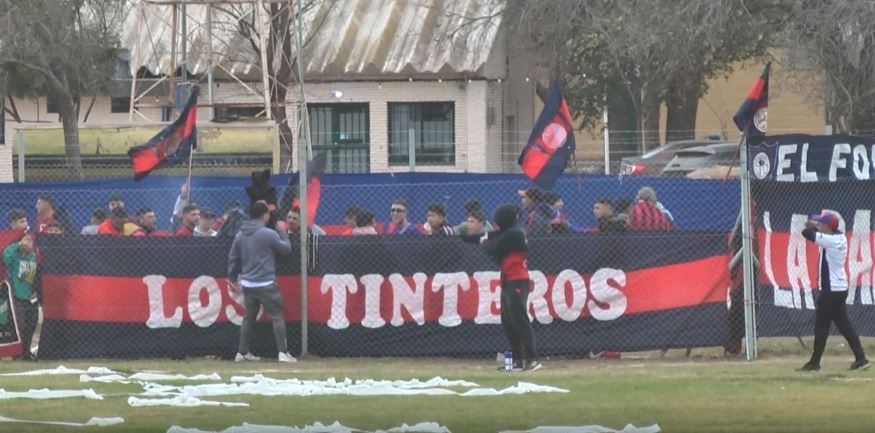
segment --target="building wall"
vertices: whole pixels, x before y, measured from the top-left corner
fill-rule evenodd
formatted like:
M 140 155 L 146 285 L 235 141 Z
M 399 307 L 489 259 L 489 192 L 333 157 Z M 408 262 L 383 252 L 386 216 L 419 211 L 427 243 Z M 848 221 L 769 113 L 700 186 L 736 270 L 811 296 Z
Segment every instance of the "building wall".
M 306 89 L 308 103 L 367 103 L 369 108 L 370 168 L 372 172 L 399 172 L 408 171 L 408 165 L 389 165 L 388 103 L 393 102 L 439 102 L 450 101 L 454 103 L 455 164 L 447 166 L 428 165 L 416 168 L 421 171 L 484 172 L 488 170 L 486 150 L 490 148 L 489 139 L 501 134 L 487 124 L 487 113 L 489 86 L 493 83 L 482 80 L 465 81 L 441 81 L 344 82 L 308 83 Z M 289 120 L 293 130 L 297 130 L 297 91 L 289 97 L 290 111 Z M 297 146 L 294 147 L 294 169 L 297 170 Z M 331 95 L 334 90 L 342 92 L 343 96 L 337 99 Z M 491 144 L 491 149 L 499 146 L 497 141 Z

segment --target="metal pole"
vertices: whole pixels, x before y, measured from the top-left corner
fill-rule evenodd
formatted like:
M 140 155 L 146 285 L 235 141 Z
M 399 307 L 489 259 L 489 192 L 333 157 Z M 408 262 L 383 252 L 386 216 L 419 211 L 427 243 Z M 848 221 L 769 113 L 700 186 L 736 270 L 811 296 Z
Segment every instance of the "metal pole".
M 206 17 L 207 45 L 207 54 L 208 52 L 207 66 L 208 96 L 210 119 L 214 119 L 215 117 L 213 93 L 213 49 L 212 45 L 213 41 L 212 28 L 212 4 L 207 4 Z
M 182 36 L 181 47 L 181 63 L 182 67 L 181 74 L 181 82 L 186 83 L 188 79 L 187 72 L 187 40 L 188 36 L 187 31 L 187 5 L 184 0 L 182 0 L 182 15 L 181 32 Z
M 133 47 L 131 52 L 133 65 L 137 68 L 139 67 L 139 49 L 141 33 L 144 19 L 144 13 L 143 11 L 144 5 L 143 1 L 137 4 L 137 9 L 136 32 L 135 31 L 136 42 Z M 135 108 L 137 83 L 137 73 L 132 73 L 132 80 L 130 96 L 129 111 L 129 122 L 132 122 Z
M 178 19 L 177 12 L 177 4 L 173 4 L 172 9 L 171 53 L 171 68 L 168 74 L 169 83 L 168 96 L 168 100 L 172 108 L 173 115 L 171 118 L 175 116 L 178 112 L 175 102 L 174 94 L 175 92 L 175 74 L 177 66 L 176 55 L 177 57 L 177 23 Z
M 609 134 L 608 118 L 607 91 L 604 96 L 603 109 L 603 123 L 604 127 L 603 131 L 604 147 L 604 174 L 609 176 L 610 171 Z
M 24 136 L 20 129 L 16 131 L 16 139 L 18 143 L 18 183 L 25 183 L 25 143 Z
M 746 133 L 742 139 L 740 151 L 741 197 L 742 243 L 744 294 L 745 328 L 745 341 L 746 357 L 749 362 L 757 357 L 756 334 L 756 310 L 753 272 L 751 236 L 750 193 L 750 181 L 748 168 L 747 143 Z
M 269 75 L 267 58 L 268 40 L 268 34 L 271 29 L 270 20 L 265 20 L 264 13 L 263 0 L 257 0 L 257 7 L 258 9 L 256 18 L 259 22 L 260 60 L 261 64 L 262 75 L 263 95 L 265 107 L 265 113 L 268 120 L 272 120 L 271 103 L 271 94 L 269 86 Z
M 303 23 L 301 1 L 299 0 L 296 4 L 297 24 L 296 28 L 297 44 L 297 59 L 299 87 L 300 91 L 299 106 L 299 185 L 300 216 L 303 221 L 300 232 L 301 256 L 300 270 L 301 278 L 300 288 L 301 292 L 301 356 L 308 355 L 308 235 L 309 227 L 307 219 L 307 164 L 309 160 L 310 138 L 308 112 L 306 100 L 303 63 L 302 59 L 303 53 Z
M 415 169 L 415 138 L 416 136 L 414 128 L 408 128 L 408 142 L 409 164 L 409 171 L 414 173 Z

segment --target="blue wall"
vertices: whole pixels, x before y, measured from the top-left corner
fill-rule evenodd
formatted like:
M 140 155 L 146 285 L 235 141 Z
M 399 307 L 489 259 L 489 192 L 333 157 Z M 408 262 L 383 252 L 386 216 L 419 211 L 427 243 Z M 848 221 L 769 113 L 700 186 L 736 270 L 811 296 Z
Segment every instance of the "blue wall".
M 404 198 L 410 203 L 410 221 L 421 222 L 425 220 L 425 207 L 432 202 L 445 203 L 449 222 L 456 224 L 464 219 L 463 203 L 471 198 L 479 198 L 489 217 L 496 207 L 507 202 L 520 203 L 517 191 L 531 184 L 519 174 L 479 174 L 425 173 L 419 172 L 398 174 L 337 174 L 324 176 L 321 205 L 315 222 L 322 225 L 342 224 L 345 207 L 355 204 L 374 213 L 378 221 L 388 221 L 391 202 L 397 198 Z M 730 229 L 736 218 L 739 207 L 739 181 L 690 180 L 686 179 L 606 176 L 580 176 L 565 175 L 554 190 L 562 195 L 567 213 L 575 225 L 593 226 L 592 207 L 595 201 L 603 197 L 613 200 L 622 196 L 633 198 L 641 186 L 652 186 L 657 192 L 658 198 L 673 215 L 678 229 Z M 151 176 L 140 182 L 124 179 L 55 183 L 0 184 L 0 205 L 4 215 L 13 207 L 24 208 L 33 219 L 36 198 L 43 194 L 52 194 L 57 207 L 65 207 L 77 228 L 86 225 L 93 208 L 105 208 L 108 197 L 116 192 L 124 197 L 127 209 L 132 212 L 141 207 L 151 207 L 159 214 L 159 227 L 168 228 L 174 202 L 184 178 L 172 176 Z M 238 200 L 245 205 L 249 201 L 243 188 L 251 183 L 248 176 L 235 177 L 196 177 L 192 179 L 193 200 L 201 206 L 209 206 L 219 214 L 229 201 Z M 270 182 L 277 187 L 280 196 L 291 175 L 273 175 Z

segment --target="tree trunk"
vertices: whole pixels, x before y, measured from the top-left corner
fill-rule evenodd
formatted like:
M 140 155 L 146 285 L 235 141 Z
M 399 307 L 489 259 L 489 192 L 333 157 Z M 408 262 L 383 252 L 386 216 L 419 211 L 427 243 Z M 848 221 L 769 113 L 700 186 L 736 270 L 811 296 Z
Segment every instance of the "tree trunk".
M 659 146 L 659 130 L 660 108 L 660 101 L 643 90 L 639 111 L 638 131 L 641 136 L 641 153 L 642 153 Z
M 292 46 L 290 24 L 294 16 L 293 7 L 287 6 L 281 13 L 279 9 L 280 5 L 271 3 L 270 10 L 272 19 L 271 26 L 271 33 L 268 39 L 268 70 L 274 75 L 270 77 L 271 89 L 271 114 L 278 126 L 280 149 L 279 155 L 281 172 L 290 171 L 292 166 L 292 151 L 294 143 L 294 133 L 288 122 L 287 101 L 288 86 L 293 86 L 292 53 Z M 281 56 L 277 55 L 279 51 L 283 52 Z
M 666 98 L 667 112 L 666 135 L 666 142 L 695 139 L 696 123 L 696 117 L 698 109 L 700 84 L 698 78 L 687 82 L 676 83 L 670 87 Z
M 65 150 L 65 162 L 71 178 L 77 180 L 84 179 L 84 174 L 82 166 L 79 143 L 78 128 L 78 114 L 73 97 L 69 95 L 61 96 L 60 111 L 60 115 L 62 122 L 64 134 Z

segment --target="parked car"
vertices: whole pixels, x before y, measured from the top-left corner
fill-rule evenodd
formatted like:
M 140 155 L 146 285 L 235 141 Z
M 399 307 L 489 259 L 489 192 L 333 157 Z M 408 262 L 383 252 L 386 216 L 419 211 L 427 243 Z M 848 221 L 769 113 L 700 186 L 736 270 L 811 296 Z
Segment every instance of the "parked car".
M 661 173 L 664 176 L 686 176 L 690 173 L 703 168 L 715 166 L 727 166 L 738 165 L 737 161 L 738 143 L 726 142 L 723 143 L 711 144 L 687 148 L 676 153 L 674 157 L 663 169 Z
M 667 143 L 666 145 L 651 150 L 638 157 L 626 157 L 621 160 L 620 174 L 626 175 L 657 176 L 662 175 L 662 171 L 674 158 L 676 153 L 686 149 L 707 145 L 715 144 L 716 141 L 688 140 Z

